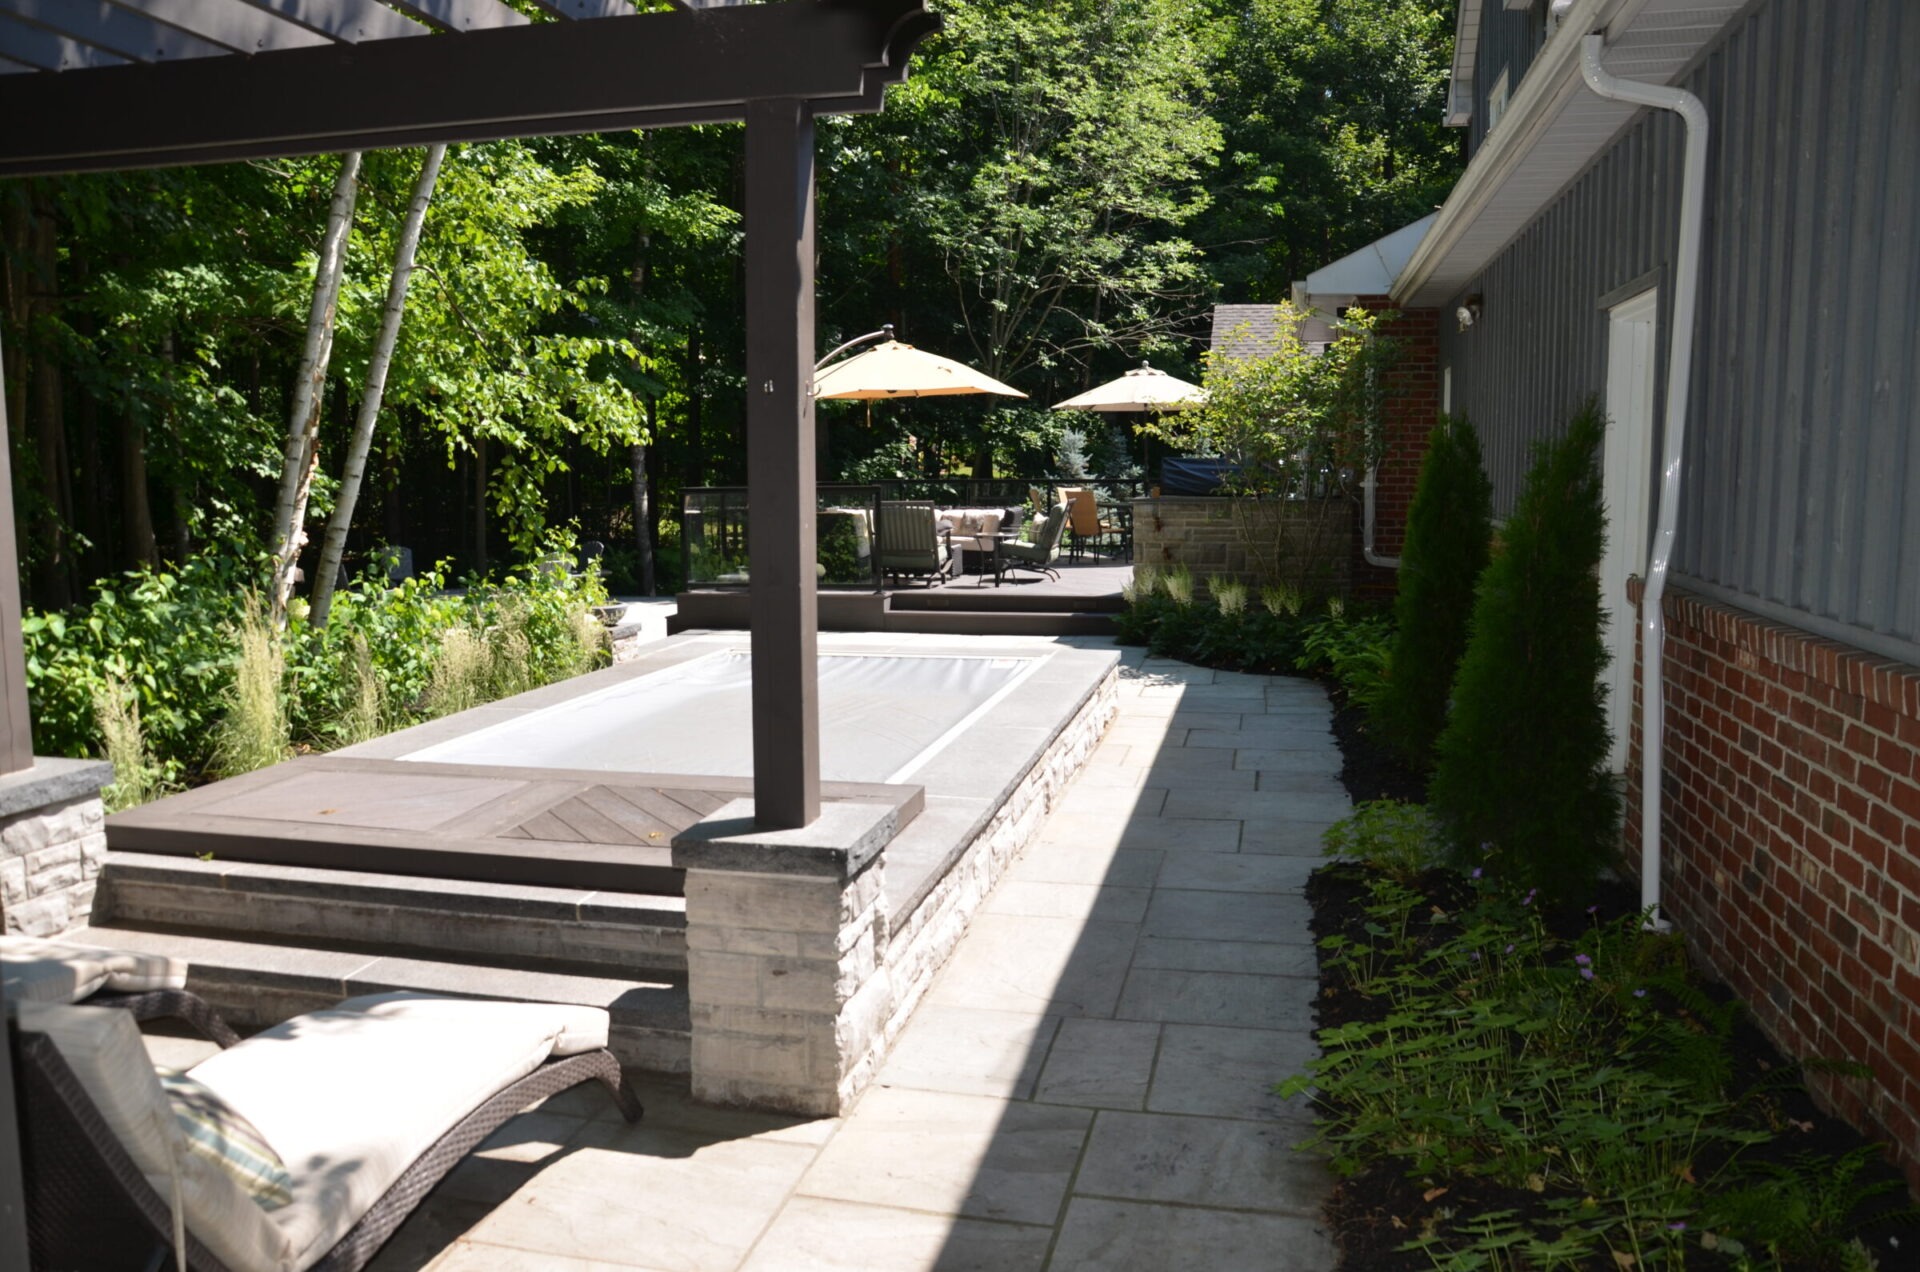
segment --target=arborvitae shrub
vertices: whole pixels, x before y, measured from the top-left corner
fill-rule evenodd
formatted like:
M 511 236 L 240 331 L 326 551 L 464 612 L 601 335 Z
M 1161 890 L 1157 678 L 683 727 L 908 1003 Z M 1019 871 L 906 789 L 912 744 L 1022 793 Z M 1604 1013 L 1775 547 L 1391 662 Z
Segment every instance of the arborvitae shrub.
M 1410 509 L 1395 608 L 1397 636 L 1390 659 L 1390 677 L 1373 713 L 1376 726 L 1418 770 L 1431 768 L 1434 746 L 1446 723 L 1448 696 L 1466 645 L 1478 578 L 1487 564 L 1491 534 L 1491 485 L 1483 469 L 1478 436 L 1467 418 L 1451 416 L 1433 429 Z
M 1448 825 L 1461 858 L 1479 864 L 1484 847 L 1493 854 L 1488 868 L 1560 895 L 1577 896 L 1592 880 L 1612 841 L 1619 798 L 1605 766 L 1610 742 L 1599 675 L 1607 659 L 1597 570 L 1605 535 L 1600 454 L 1605 420 L 1591 403 L 1577 414 L 1563 439 L 1537 447 L 1535 464 L 1503 535 L 1503 546 L 1481 576 L 1466 650 L 1452 692 L 1454 707 L 1437 745 L 1437 763 L 1429 788 L 1430 804 Z

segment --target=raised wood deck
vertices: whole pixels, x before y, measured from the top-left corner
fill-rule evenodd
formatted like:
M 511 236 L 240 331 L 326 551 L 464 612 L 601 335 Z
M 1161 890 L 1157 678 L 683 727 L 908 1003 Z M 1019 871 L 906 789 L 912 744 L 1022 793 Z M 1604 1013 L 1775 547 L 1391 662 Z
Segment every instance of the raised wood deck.
M 679 896 L 682 874 L 670 864 L 673 836 L 733 799 L 751 795 L 751 778 L 667 775 L 431 763 L 334 755 L 302 758 L 117 814 L 109 823 L 109 845 L 114 850 L 453 879 Z M 825 782 L 823 799 L 894 803 L 906 826 L 925 806 L 921 787 Z

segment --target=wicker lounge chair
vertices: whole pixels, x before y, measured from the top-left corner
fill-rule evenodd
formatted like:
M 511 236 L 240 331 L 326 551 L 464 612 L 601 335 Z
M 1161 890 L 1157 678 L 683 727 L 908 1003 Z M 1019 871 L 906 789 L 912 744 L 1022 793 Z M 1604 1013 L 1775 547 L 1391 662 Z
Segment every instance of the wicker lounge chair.
M 1051 509 L 1028 528 L 1028 539 L 1000 544 L 1000 561 L 1003 571 L 1022 569 L 1033 571 L 1057 581 L 1060 575 L 1050 565 L 1059 555 L 1061 537 L 1068 520 L 1068 506 L 1063 502 Z
M 38 1272 L 173 1268 L 178 1249 L 193 1272 L 358 1272 L 438 1181 L 492 1132 L 536 1101 L 588 1080 L 606 1084 L 629 1122 L 641 1116 L 606 1041 L 607 1015 L 598 1009 L 387 994 L 358 999 L 287 1022 L 207 1059 L 187 1074 L 243 1118 L 285 1160 L 292 1202 L 270 1213 L 205 1158 L 174 1145 L 181 1135 L 128 1013 L 92 1007 L 23 1003 L 13 1023 L 32 1266 Z
M 53 940 L 0 935 L 0 980 L 8 1002 L 72 1003 L 84 1000 L 90 1005 L 111 1006 L 130 1011 L 136 1021 L 177 1017 L 223 1048 L 237 1044 L 239 1037 L 204 1000 L 185 990 L 188 967 L 183 960 Z
M 908 501 L 884 501 L 879 505 L 878 546 L 881 573 L 890 578 L 916 577 L 925 579 L 931 586 L 947 577 L 952 565 L 952 552 L 949 534 L 939 527 L 936 506 L 930 502 Z

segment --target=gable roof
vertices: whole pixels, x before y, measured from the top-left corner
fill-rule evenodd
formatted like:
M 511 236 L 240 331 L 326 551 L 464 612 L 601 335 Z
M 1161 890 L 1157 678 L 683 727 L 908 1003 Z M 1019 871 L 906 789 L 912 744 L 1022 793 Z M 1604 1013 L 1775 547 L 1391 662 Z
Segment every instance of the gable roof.
M 1231 304 L 1215 306 L 1210 351 L 1214 358 L 1234 360 L 1265 357 L 1279 348 L 1281 327 L 1278 318 L 1278 307 L 1273 304 Z M 1320 316 L 1308 314 L 1299 324 L 1298 336 L 1307 345 L 1324 345 L 1335 339 L 1334 327 Z
M 1406 306 L 1433 307 L 1452 299 L 1636 118 L 1641 108 L 1600 98 L 1584 86 L 1579 68 L 1579 44 L 1587 33 L 1606 33 L 1605 67 L 1616 75 L 1655 84 L 1672 84 L 1687 71 L 1701 52 L 1748 4 L 1748 0 L 1578 0 L 1515 89 L 1500 126 L 1486 137 L 1392 289 L 1393 300 Z

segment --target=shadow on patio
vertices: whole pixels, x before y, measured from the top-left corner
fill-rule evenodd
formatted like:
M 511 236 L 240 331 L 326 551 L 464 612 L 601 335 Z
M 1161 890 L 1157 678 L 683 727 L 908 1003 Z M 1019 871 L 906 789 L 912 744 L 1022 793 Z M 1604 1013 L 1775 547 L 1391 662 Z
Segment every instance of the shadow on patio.
M 1325 1269 L 1333 1255 L 1315 1220 L 1326 1185 L 1318 1162 L 1292 1150 L 1307 1126 L 1305 1109 L 1273 1096 L 1270 1086 L 1309 1058 L 1315 963 L 1301 888 L 1318 859 L 1319 831 L 1346 810 L 1325 695 L 1308 681 L 1229 675 L 1127 653 L 1119 715 L 1094 757 L 989 899 L 851 1116 L 811 1122 L 691 1107 L 682 1088 L 643 1083 L 647 1122 L 629 1129 L 594 1092 L 576 1092 L 520 1119 L 451 1178 L 373 1266 L 383 1272 L 517 1268 L 806 1269 Z

